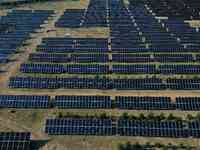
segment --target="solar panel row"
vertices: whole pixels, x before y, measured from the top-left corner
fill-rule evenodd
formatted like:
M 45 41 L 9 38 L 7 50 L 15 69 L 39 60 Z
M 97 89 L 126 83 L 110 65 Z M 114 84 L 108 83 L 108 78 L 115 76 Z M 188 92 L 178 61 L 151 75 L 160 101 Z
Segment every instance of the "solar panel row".
M 109 15 L 110 21 L 109 19 L 110 27 L 110 32 L 111 46 L 112 52 L 137 52 L 141 51 L 141 52 L 146 49 L 145 43 L 143 42 L 142 37 L 139 33 L 139 31 L 132 21 L 131 15 L 130 14 L 126 8 L 126 7 L 123 1 L 109 1 Z
M 162 21 L 157 19 L 155 15 L 150 11 L 146 5 L 142 3 L 138 5 L 134 5 L 134 2 L 131 1 L 127 10 L 123 1 L 109 1 L 109 18 L 110 16 L 109 24 L 110 22 L 111 47 L 113 52 L 198 52 L 200 48 L 199 41 L 198 42 L 199 35 L 197 31 L 189 26 L 190 25 L 186 26 L 183 20 L 179 23 L 183 26 L 176 27 L 177 25 L 173 23 L 171 29 L 167 26 Z
M 0 132 L 0 149 L 3 150 L 30 150 L 31 148 L 31 139 L 30 141 L 31 136 L 29 132 Z
M 108 62 L 118 62 L 137 63 L 156 62 L 166 63 L 167 62 L 199 62 L 200 60 L 200 56 L 198 55 L 197 54 L 195 58 L 191 55 L 193 54 L 156 54 L 152 55 L 148 54 L 112 54 L 112 58 L 111 56 L 110 58 L 108 54 L 101 53 L 95 54 L 73 54 L 73 53 L 69 55 L 68 54 L 46 53 L 33 53 L 29 55 L 29 60 L 33 62 L 49 62 L 62 63 L 73 62 L 80 63 L 99 62 L 103 63 Z
M 195 28 L 191 28 L 190 24 L 183 21 L 182 22 L 174 20 L 167 20 L 163 21 L 163 22 L 167 29 L 172 33 L 178 38 L 179 38 L 180 43 L 185 47 L 189 49 L 191 49 L 195 50 L 195 49 L 199 50 L 200 46 L 199 40 L 198 40 L 200 37 L 199 30 L 198 32 Z
M 147 43 L 149 48 L 161 50 L 166 48 L 166 50 L 169 48 L 175 48 L 173 49 L 179 48 L 177 49 L 182 49 L 184 48 L 171 33 L 167 31 L 157 19 L 146 9 L 145 5 L 129 5 L 129 9 L 134 19 L 135 23 L 140 30 L 141 33 L 144 38 L 145 43 Z
M 105 27 L 109 26 L 107 24 L 107 8 L 108 10 L 106 3 L 107 5 L 107 0 L 91 0 L 89 4 L 87 10 L 85 14 L 84 19 L 82 23 L 84 27 Z
M 37 47 L 37 51 L 48 53 L 58 53 L 75 52 L 108 52 L 108 39 L 104 38 L 45 38 L 44 40 L 43 38 L 42 44 Z
M 200 88 L 200 79 L 198 78 L 189 78 L 185 79 L 177 78 L 169 78 L 165 79 L 153 78 L 138 78 L 124 79 L 126 78 L 120 79 L 115 79 L 103 77 L 89 78 L 80 78 L 76 77 L 66 78 L 57 77 L 53 78 L 37 77 L 12 77 L 10 78 L 9 87 L 12 88 L 29 88 L 50 89 L 56 89 L 60 88 L 73 89 L 107 89 L 128 90 L 163 90 L 167 89 L 180 90 L 199 90 Z
M 93 64 L 65 64 L 67 65 L 59 64 L 39 64 L 33 63 L 35 64 L 22 64 L 20 68 L 20 71 L 24 73 L 38 73 L 61 74 L 65 73 L 74 74 L 107 74 L 111 73 L 122 74 L 193 74 L 200 73 L 200 65 L 180 65 L 182 64 L 174 65 L 176 64 L 169 65 L 165 65 L 167 64 L 162 65 L 148 64 L 134 64 L 130 65 L 130 64 L 126 65 L 118 64 L 111 65 Z
M 181 121 L 167 121 L 169 120 L 163 121 L 147 121 L 133 120 L 121 119 L 119 120 L 118 121 L 118 127 L 117 125 L 118 130 L 118 134 L 122 136 L 136 136 L 163 137 L 184 138 L 189 137 L 190 135 L 189 130 L 185 124 Z
M 85 11 L 84 9 L 67 9 L 57 22 L 55 24 L 56 27 L 60 27 L 75 28 L 81 27 L 81 22 L 83 18 Z
M 150 9 L 157 15 L 155 16 L 166 16 L 170 18 L 171 19 L 179 19 L 186 20 L 195 19 L 199 19 L 200 15 L 199 17 L 200 4 L 199 1 L 194 0 L 190 1 L 184 0 L 181 1 L 177 0 L 159 0 L 161 1 L 153 0 L 149 0 L 145 1 L 145 3 L 149 8 Z M 130 1 L 132 4 L 133 6 L 135 3 L 135 1 Z M 136 3 L 138 2 L 137 0 Z
M 94 1 L 90 1 L 87 9 L 67 9 L 57 22 L 55 24 L 56 27 L 65 27 L 70 28 L 87 27 L 94 27 L 98 26 L 99 27 L 107 27 L 107 4 L 106 6 L 107 0 L 92 0 Z
M 102 108 L 107 109 L 112 108 L 112 102 L 111 97 L 107 96 L 56 96 L 55 99 L 55 107 L 62 108 L 62 109 L 71 108 L 78 108 L 87 109 L 85 108 L 100 109 Z
M 122 109 L 145 110 L 183 110 L 195 111 L 200 110 L 200 97 L 177 97 L 175 102 L 172 101 L 170 97 L 149 97 L 127 96 L 117 96 L 113 99 L 109 96 L 78 96 L 68 95 L 70 96 L 65 95 L 57 96 L 56 95 L 54 99 L 52 99 L 48 96 L 26 95 L 0 95 L 0 107 L 3 108 L 49 108 L 54 107 L 62 109 L 74 109 L 72 108 L 81 109 L 110 109 L 115 108 Z
M 100 136 L 110 135 L 114 135 L 116 132 L 114 125 L 112 123 L 112 119 L 79 119 L 68 118 L 64 119 L 47 119 L 45 125 L 45 133 L 49 134 L 50 135 L 66 135 L 64 134 L 71 135 L 96 135 Z
M 0 95 L 0 107 L 3 108 L 50 108 L 50 98 L 49 96 L 45 96 L 29 95 Z
M 45 23 L 43 22 L 48 19 L 48 17 L 54 13 L 53 11 L 31 10 L 12 10 L 14 11 L 10 12 L 5 16 L 2 16 L 0 19 L 0 62 L 7 62 L 8 60 L 9 54 L 14 53 L 16 52 L 17 48 L 18 48 L 24 44 L 24 41 L 30 38 L 30 33 L 32 33 L 36 31 L 36 29 L 40 29 L 40 25 Z
M 200 132 L 199 128 L 200 126 L 200 122 L 198 121 L 189 121 L 183 122 L 185 121 L 165 120 L 161 121 L 151 120 L 137 120 L 123 119 L 121 118 L 114 120 L 110 118 L 106 119 L 92 118 L 58 118 L 56 119 L 47 119 L 45 125 L 45 133 L 49 134 L 50 135 L 94 135 L 101 136 L 99 135 L 108 136 L 114 135 L 127 136 L 136 136 L 159 137 L 164 137 L 183 138 L 190 137 L 199 138 L 200 136 Z

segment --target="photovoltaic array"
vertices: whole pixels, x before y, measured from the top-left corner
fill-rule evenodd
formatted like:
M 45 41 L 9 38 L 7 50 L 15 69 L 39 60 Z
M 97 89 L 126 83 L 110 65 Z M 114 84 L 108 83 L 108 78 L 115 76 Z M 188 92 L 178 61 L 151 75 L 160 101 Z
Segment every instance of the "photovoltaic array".
M 73 135 L 96 135 L 100 136 L 110 135 L 114 135 L 116 131 L 115 129 L 116 129 L 113 125 L 111 119 L 102 119 L 84 118 L 77 119 L 71 118 L 68 118 L 64 119 L 47 119 L 45 125 L 45 133 L 49 134 L 50 135 L 66 135 L 64 134 Z
M 0 132 L 0 149 L 3 150 L 31 150 L 31 134 L 28 132 Z
M 9 59 L 9 55 L 15 53 L 19 50 L 20 46 L 23 46 L 25 43 L 25 41 L 31 38 L 30 34 L 36 32 L 36 30 L 41 29 L 41 25 L 45 23 L 45 20 L 48 20 L 48 16 L 49 17 L 54 14 L 54 11 L 42 10 L 13 10 L 6 15 L 7 16 L 2 16 L 0 19 L 0 62 L 6 63 Z
M 45 133 L 49 134 L 50 135 L 80 135 L 111 136 L 117 136 L 115 135 L 124 136 L 134 136 L 157 137 L 162 137 L 181 138 L 185 138 L 189 137 L 198 138 L 200 137 L 200 129 L 199 131 L 200 122 L 198 121 L 185 121 L 165 120 L 161 121 L 151 120 L 137 120 L 125 119 L 121 118 L 115 119 L 107 118 L 109 119 L 89 118 L 56 118 L 52 119 L 47 119 L 45 123 Z
M 108 32 L 108 37 L 80 37 L 76 36 L 48 37 L 43 38 L 41 42 L 29 56 L 28 60 L 19 66 L 19 73 L 15 76 L 10 77 L 9 84 L 9 88 L 46 89 L 87 89 L 90 93 L 90 89 L 107 90 L 118 90 L 119 94 L 122 90 L 200 90 L 200 80 L 199 76 L 200 70 L 200 41 L 200 31 L 199 27 L 192 27 L 188 20 L 199 19 L 200 2 L 183 0 L 145 0 L 141 1 L 133 0 L 129 0 L 127 4 L 122 0 L 90 0 L 87 8 L 81 9 L 66 9 L 60 17 L 55 23 L 56 33 L 58 28 L 77 29 L 81 28 L 92 29 L 95 27 L 101 28 Z M 105 116 L 97 117 L 80 116 L 66 117 L 61 113 L 56 117 L 46 119 L 44 125 L 44 132 L 49 135 L 69 135 L 102 136 L 131 136 L 181 138 L 200 138 L 200 122 L 198 117 L 190 119 L 160 118 L 126 116 L 116 117 L 109 117 Z M 150 111 L 154 110 L 183 111 L 200 111 L 200 97 L 190 96 L 186 97 L 178 96 L 174 98 L 162 96 L 126 96 L 90 95 L 86 93 L 85 95 L 29 95 L 0 95 L 0 108 L 33 109 L 53 109 L 61 111 L 69 109 L 89 109 L 116 110 L 120 111 L 131 110 L 145 110 Z M 19 52 L 21 47 L 26 45 L 26 41 L 31 39 L 31 33 L 37 33 L 42 27 L 54 14 L 54 10 L 13 10 L 8 12 L 6 16 L 0 17 L 0 62 L 4 63 L 9 61 L 9 55 Z M 0 149 L 4 150 L 27 150 L 31 149 L 30 133 L 6 133 L 0 132 Z M 52 31 L 48 29 L 47 33 Z
M 68 109 L 108 109 L 141 110 L 169 110 L 192 111 L 200 111 L 200 97 L 176 97 L 175 102 L 169 97 L 164 97 L 142 96 L 118 96 L 114 97 L 108 96 L 97 96 L 87 95 L 83 96 L 79 95 L 58 95 L 54 97 L 43 95 L 0 95 L 0 108 L 4 108 L 35 109 L 45 109 L 49 108 Z
M 83 10 L 75 10 L 71 9 L 66 11 L 56 23 L 56 27 L 66 27 L 70 28 L 81 27 L 93 27 L 91 26 L 109 27 L 110 36 L 107 38 L 83 38 L 61 37 L 51 37 L 43 38 L 41 44 L 37 46 L 37 52 L 30 54 L 29 59 L 29 63 L 23 63 L 20 67 L 20 72 L 23 73 L 23 77 L 19 76 L 10 78 L 9 88 L 21 88 L 56 89 L 60 88 L 71 89 L 103 89 L 132 90 L 200 90 L 199 78 L 194 78 L 195 75 L 200 73 L 199 57 L 198 53 L 200 48 L 199 45 L 199 30 L 191 27 L 188 23 L 181 19 L 178 20 L 171 17 L 167 19 L 159 19 L 154 13 L 154 3 L 147 1 L 146 4 L 142 2 L 136 5 L 134 1 L 130 1 L 128 6 L 122 1 L 106 0 L 104 1 L 94 0 L 89 3 L 88 8 Z M 149 77 L 139 78 L 133 75 L 149 75 Z M 176 75 L 190 75 L 190 77 L 181 78 Z M 38 74 L 36 78 L 32 74 Z

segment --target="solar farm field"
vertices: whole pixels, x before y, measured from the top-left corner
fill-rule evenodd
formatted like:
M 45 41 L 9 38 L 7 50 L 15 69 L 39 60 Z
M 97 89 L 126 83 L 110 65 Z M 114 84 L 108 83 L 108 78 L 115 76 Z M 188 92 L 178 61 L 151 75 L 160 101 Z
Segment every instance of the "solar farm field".
M 49 0 L 42 1 L 27 1 L 18 3 L 0 4 L 0 149 L 7 150 L 126 150 L 200 150 L 200 43 L 200 2 L 193 0 L 140 0 Z

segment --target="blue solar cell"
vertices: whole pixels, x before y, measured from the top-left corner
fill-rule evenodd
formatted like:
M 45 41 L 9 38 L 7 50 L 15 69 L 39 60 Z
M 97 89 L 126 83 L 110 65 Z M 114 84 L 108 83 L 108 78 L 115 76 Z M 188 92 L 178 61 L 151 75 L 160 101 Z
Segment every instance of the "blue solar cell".
M 20 71 L 24 73 L 48 73 L 53 74 L 53 73 L 57 74 L 64 73 L 65 71 L 65 69 L 63 65 L 59 64 L 22 64 L 20 67 Z
M 126 89 L 143 90 L 152 90 L 165 89 L 165 84 L 163 84 L 162 80 L 157 78 L 146 78 L 140 79 L 136 78 L 138 79 L 114 79 L 113 85 L 114 83 L 113 87 L 117 89 Z
M 5 108 L 49 108 L 50 106 L 50 97 L 48 96 L 43 96 L 27 95 L 0 95 L 0 107 Z
M 80 64 L 73 64 L 71 65 L 66 65 L 65 70 L 68 73 L 77 74 L 81 74 L 79 73 L 84 74 L 84 73 L 87 74 L 102 74 L 109 73 L 109 67 L 110 66 L 106 65 L 90 64 L 92 65 L 88 64 L 89 65 Z
M 176 108 L 179 110 L 183 110 L 196 111 L 200 110 L 200 98 L 198 97 L 177 97 L 176 100 Z
M 59 119 L 48 119 L 46 120 L 45 129 L 45 133 L 49 134 L 50 135 L 87 135 L 110 136 L 115 134 L 116 130 L 116 129 L 112 124 L 112 119 L 105 119 L 87 118 L 81 118 L 77 119 L 73 118 L 61 118 Z
M 193 62 L 194 60 L 192 54 L 157 54 L 155 55 L 154 56 L 154 60 L 158 62 Z
M 30 136 L 31 136 L 29 132 L 0 132 L 0 149 L 5 150 L 30 150 L 31 148 L 31 143 Z
M 150 110 L 163 110 L 174 109 L 172 102 L 170 97 L 129 97 L 119 96 L 115 98 L 116 102 L 116 107 L 120 109 L 133 109 Z
M 132 63 L 131 62 L 135 63 L 140 62 L 151 62 L 154 60 L 152 59 L 151 58 L 149 54 L 113 54 L 112 57 L 112 61 L 115 62 L 128 62 Z
M 40 25 L 44 23 L 45 19 L 46 21 L 50 15 L 54 13 L 54 11 L 36 10 L 14 10 L 10 12 L 5 16 L 2 16 L 0 19 L 0 24 L 6 24 L 6 28 L 2 29 L 5 31 L 1 32 L 0 33 L 0 54 L 10 54 L 16 52 L 17 48 L 18 48 L 21 46 L 23 46 L 25 40 L 27 40 L 30 36 L 31 33 L 35 32 L 35 30 L 40 28 Z M 1 61 L 5 62 L 2 57 L 1 60 Z
M 184 137 L 188 137 L 189 134 L 187 129 L 184 128 L 184 125 L 182 121 L 168 121 L 170 120 L 163 121 L 159 121 L 151 120 L 147 121 L 135 120 L 119 119 L 118 121 L 118 125 L 117 130 L 118 134 L 122 136 L 140 136 L 159 137 L 172 137 L 177 138 Z
M 40 45 L 37 47 L 37 51 L 39 51 L 47 53 L 58 53 L 75 52 L 107 52 L 108 50 L 108 43 L 106 44 L 98 44 L 100 45 L 92 44 L 83 44 L 76 46 L 73 44 L 69 44 L 68 46 L 56 45 Z
M 109 61 L 108 55 L 106 54 L 72 54 L 71 57 L 71 61 L 74 62 L 86 63 L 91 62 L 105 62 Z
M 180 79 L 170 78 L 166 80 L 166 84 L 167 88 L 171 89 L 182 90 L 196 90 L 200 89 L 200 79 L 198 78 L 194 78 Z
M 79 78 L 75 77 L 69 78 L 43 78 L 37 77 L 39 78 L 31 77 L 12 77 L 10 80 L 9 87 L 14 88 L 39 88 L 43 89 L 47 88 L 52 89 L 63 88 L 82 89 L 108 89 L 112 88 L 112 81 L 107 78 Z
M 56 27 L 61 27 L 74 28 L 79 27 L 81 26 L 81 22 L 84 16 L 84 14 L 85 10 L 83 9 L 67 9 L 57 22 L 55 24 Z
M 200 121 L 190 121 L 188 124 L 189 131 L 190 135 L 191 136 L 195 138 L 200 138 Z
M 29 55 L 29 60 L 33 62 L 44 62 L 59 63 L 65 63 L 70 61 L 70 57 L 69 59 L 68 55 L 64 54 L 56 54 L 40 53 L 33 53 Z
M 171 65 L 160 65 L 159 68 L 160 73 L 165 74 L 195 74 L 200 72 L 200 65 L 179 65 L 173 64 Z
M 103 109 L 110 108 L 111 108 L 112 104 L 111 98 L 108 96 L 56 96 L 55 99 L 55 106 L 59 108 L 72 108 L 93 109 L 100 109 L 105 108 Z
M 156 65 L 143 65 L 137 64 L 135 65 L 113 65 L 112 70 L 113 73 L 123 73 L 127 74 L 136 73 L 141 74 L 139 73 L 144 74 L 142 73 L 151 74 L 156 73 Z

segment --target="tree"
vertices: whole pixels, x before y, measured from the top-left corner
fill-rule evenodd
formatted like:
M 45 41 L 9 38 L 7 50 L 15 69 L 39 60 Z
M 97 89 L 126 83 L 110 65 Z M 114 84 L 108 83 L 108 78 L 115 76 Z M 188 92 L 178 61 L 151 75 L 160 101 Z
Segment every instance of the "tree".
M 155 147 L 158 148 L 164 147 L 163 146 L 163 145 L 159 143 L 155 143 Z
M 102 113 L 100 116 L 101 119 L 103 119 L 107 118 L 107 114 L 106 113 Z
M 137 117 L 133 115 L 130 116 L 132 120 L 137 120 Z
M 155 117 L 154 113 L 149 113 L 147 117 L 149 120 L 153 120 L 156 119 L 156 115 Z
M 188 120 L 193 120 L 195 118 L 190 114 L 188 114 L 187 117 Z
M 179 146 L 181 149 L 186 149 L 186 146 L 182 143 L 180 143 Z
M 145 120 L 146 118 L 144 114 L 142 112 L 139 116 L 140 121 L 141 120 Z
M 137 142 L 136 142 L 133 148 L 135 150 L 141 150 L 142 148 L 142 146 Z
M 124 112 L 122 115 L 123 120 L 124 119 L 128 119 L 129 117 L 127 112 Z
M 59 112 L 58 114 L 58 118 L 63 118 L 63 116 L 62 112 Z
M 153 147 L 152 146 L 150 142 L 146 142 L 145 144 L 145 148 L 149 149 L 149 148 Z
M 199 120 L 200 120 L 200 114 L 199 112 L 196 116 L 196 119 Z
M 162 113 L 157 117 L 159 121 L 165 120 L 166 118 L 164 114 L 165 113 Z
M 167 119 L 170 120 L 175 120 L 176 119 L 172 113 L 170 113 Z
M 129 143 L 131 142 L 127 142 L 125 148 L 125 150 L 131 150 L 132 148 L 131 144 Z
M 124 145 L 122 144 L 118 144 L 118 150 L 125 150 Z

